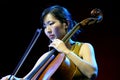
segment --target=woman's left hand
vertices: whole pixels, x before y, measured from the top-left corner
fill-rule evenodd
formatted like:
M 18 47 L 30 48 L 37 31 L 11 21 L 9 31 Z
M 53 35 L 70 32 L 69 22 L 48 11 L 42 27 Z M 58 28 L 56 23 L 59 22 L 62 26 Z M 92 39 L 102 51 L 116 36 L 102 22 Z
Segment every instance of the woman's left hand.
M 65 53 L 66 54 L 70 52 L 70 50 L 68 49 L 63 41 L 59 39 L 54 39 L 53 41 L 49 46 L 49 47 L 53 47 L 54 48 L 59 52 Z

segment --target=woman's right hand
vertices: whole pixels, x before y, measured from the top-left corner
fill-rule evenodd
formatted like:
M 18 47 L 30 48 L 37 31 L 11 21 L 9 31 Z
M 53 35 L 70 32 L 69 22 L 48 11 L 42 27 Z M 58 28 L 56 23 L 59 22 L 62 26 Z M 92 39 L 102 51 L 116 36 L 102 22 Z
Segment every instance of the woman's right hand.
M 2 77 L 0 80 L 8 80 L 10 76 L 11 75 L 7 75 L 7 76 Z
M 10 80 L 23 80 L 22 78 L 18 78 L 14 76 L 9 75 L 2 77 L 0 80 L 8 80 L 10 78 Z M 11 78 L 9 77 L 11 76 Z M 13 79 L 13 78 L 14 78 L 15 79 Z

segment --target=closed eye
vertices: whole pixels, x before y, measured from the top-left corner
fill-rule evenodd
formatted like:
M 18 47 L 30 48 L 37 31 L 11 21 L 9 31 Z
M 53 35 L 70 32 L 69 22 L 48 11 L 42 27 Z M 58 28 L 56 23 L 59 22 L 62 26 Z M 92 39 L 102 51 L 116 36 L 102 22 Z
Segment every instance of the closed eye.
M 52 25 L 56 22 L 50 22 L 49 25 Z
M 51 26 L 56 23 L 52 21 L 48 21 L 47 24 L 43 24 L 43 28 L 46 28 L 47 26 Z

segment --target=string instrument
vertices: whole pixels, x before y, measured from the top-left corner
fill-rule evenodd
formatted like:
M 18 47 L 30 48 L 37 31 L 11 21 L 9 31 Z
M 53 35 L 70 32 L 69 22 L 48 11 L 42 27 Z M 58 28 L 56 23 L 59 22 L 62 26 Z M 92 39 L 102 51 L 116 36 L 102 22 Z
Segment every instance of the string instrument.
M 57 70 L 61 68 L 59 67 L 63 64 L 65 64 L 64 62 L 65 58 L 65 54 L 63 53 L 59 53 L 54 49 L 52 49 L 46 58 L 34 69 L 35 70 L 31 72 L 27 77 L 28 80 L 59 80 L 59 79 L 52 79 L 52 77 Z M 89 26 L 89 25 L 101 22 L 103 19 L 103 15 L 100 9 L 95 8 L 95 10 L 94 8 L 91 12 L 91 15 L 92 17 L 87 18 L 76 24 L 71 30 L 72 31 L 70 31 L 66 34 L 62 40 L 65 44 L 73 35 L 76 31 L 82 27 Z M 71 69 L 69 73 L 69 71 L 65 71 L 67 72 L 67 76 L 65 72 L 64 71 L 64 75 L 63 73 L 60 75 L 63 75 L 64 79 L 65 80 L 71 80 L 71 77 L 74 72 L 73 69 L 74 71 L 75 67 L 73 63 L 72 62 L 70 63 L 71 65 L 67 67 L 72 67 L 72 71 Z M 61 80 L 63 79 L 60 77 L 59 77 L 60 79 Z M 66 68 L 65 65 L 64 68 Z M 60 71 L 61 73 L 61 70 Z

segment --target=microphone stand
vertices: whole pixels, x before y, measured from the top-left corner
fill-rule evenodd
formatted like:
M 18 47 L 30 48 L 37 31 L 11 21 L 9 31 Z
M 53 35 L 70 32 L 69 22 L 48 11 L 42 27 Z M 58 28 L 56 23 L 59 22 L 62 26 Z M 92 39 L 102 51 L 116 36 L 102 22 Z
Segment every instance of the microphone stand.
M 10 80 L 12 76 L 15 76 L 24 62 L 27 57 L 29 53 L 33 47 L 38 38 L 39 37 L 42 30 L 43 29 L 37 29 L 31 41 L 26 50 L 18 64 L 11 75 L 10 76 L 8 80 Z M 11 79 L 14 80 L 14 77 Z

